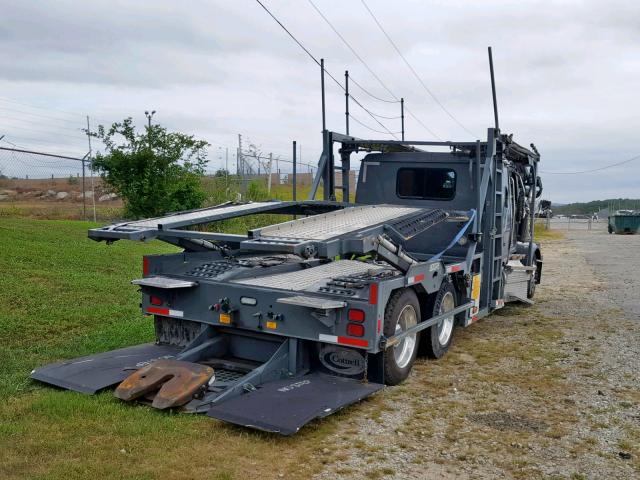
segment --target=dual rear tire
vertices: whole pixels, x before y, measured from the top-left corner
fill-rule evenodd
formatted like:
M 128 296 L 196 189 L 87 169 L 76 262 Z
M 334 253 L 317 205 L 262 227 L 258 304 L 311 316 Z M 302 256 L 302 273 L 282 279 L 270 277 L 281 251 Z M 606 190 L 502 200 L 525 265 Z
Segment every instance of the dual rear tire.
M 451 345 L 455 323 L 455 316 L 451 315 L 438 323 L 418 333 L 413 333 L 406 336 L 397 344 L 386 349 L 383 353 L 384 382 L 388 385 L 397 385 L 407 378 L 419 352 L 431 358 L 441 358 L 447 351 Z M 399 334 L 418 324 L 421 318 L 421 306 L 415 291 L 410 287 L 394 292 L 386 306 L 384 322 L 384 336 L 389 337 Z M 427 319 L 454 309 L 456 305 L 456 296 L 454 288 L 450 282 L 444 282 L 437 294 L 430 296 L 425 306 Z

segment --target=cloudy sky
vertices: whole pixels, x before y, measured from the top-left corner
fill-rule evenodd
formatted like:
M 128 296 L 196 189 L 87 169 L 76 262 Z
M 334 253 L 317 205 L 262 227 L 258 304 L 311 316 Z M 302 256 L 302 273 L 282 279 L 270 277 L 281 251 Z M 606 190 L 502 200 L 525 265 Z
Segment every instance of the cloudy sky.
M 230 149 L 232 167 L 238 134 L 283 158 L 291 157 L 291 139 L 301 143 L 303 162 L 316 163 L 321 144 L 319 69 L 254 0 L 180 2 L 159 0 L 152 2 L 116 1 L 1 1 L 0 27 L 0 134 L 18 146 L 83 156 L 87 143 L 80 130 L 88 114 L 94 123 L 108 123 L 130 115 L 142 125 L 145 110 L 157 110 L 154 120 L 172 129 L 195 134 L 211 142 L 210 158 L 217 165 L 226 146 Z M 312 0 L 395 96 L 405 98 L 408 110 L 439 138 L 461 140 L 483 139 L 493 122 L 486 47 L 493 45 L 501 128 L 526 146 L 533 141 L 542 153 L 543 172 L 569 172 L 594 168 L 640 155 L 640 46 L 640 1 L 400 1 L 365 0 L 370 8 L 437 101 L 423 88 L 373 21 L 360 0 Z M 377 97 L 387 100 L 394 98 L 344 44 L 307 0 L 263 0 L 265 4 L 315 56 L 325 58 L 327 70 L 341 81 L 347 68 L 355 81 Z M 640 198 L 640 160 L 615 168 L 585 175 L 543 175 L 547 198 L 560 202 L 625 196 Z M 328 129 L 344 130 L 344 94 L 328 78 L 327 89 Z M 378 101 L 353 85 L 352 93 L 369 111 L 392 118 L 399 114 L 399 104 Z M 411 139 L 433 139 L 433 135 L 408 114 L 405 136 Z M 368 126 L 383 130 L 365 111 L 352 104 L 353 117 Z M 351 133 L 363 137 L 390 137 L 372 132 L 353 121 Z M 380 119 L 390 131 L 400 130 L 399 120 Z

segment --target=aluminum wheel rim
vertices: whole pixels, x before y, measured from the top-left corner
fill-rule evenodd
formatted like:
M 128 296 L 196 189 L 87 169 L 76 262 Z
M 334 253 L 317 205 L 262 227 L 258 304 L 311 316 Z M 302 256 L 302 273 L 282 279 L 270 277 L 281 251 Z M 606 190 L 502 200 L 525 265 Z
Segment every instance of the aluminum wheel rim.
M 446 345 L 449 341 L 453 330 L 454 322 L 454 317 L 453 315 L 444 319 L 438 323 L 438 338 L 440 345 Z M 447 292 L 442 299 L 439 311 L 439 315 L 455 309 L 455 300 L 453 295 L 451 292 Z
M 394 348 L 394 356 L 396 364 L 400 368 L 405 368 L 410 362 L 413 356 L 416 346 L 417 335 L 415 333 L 405 336 Z M 399 315 L 398 318 L 395 329 L 395 335 L 399 334 L 417 324 L 417 316 L 415 308 L 410 304 L 404 306 Z

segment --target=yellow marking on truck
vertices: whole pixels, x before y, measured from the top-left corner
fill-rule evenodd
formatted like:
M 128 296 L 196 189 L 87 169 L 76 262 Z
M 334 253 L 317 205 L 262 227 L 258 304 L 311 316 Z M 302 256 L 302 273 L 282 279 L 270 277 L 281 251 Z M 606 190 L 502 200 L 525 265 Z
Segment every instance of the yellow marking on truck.
M 472 286 L 471 297 L 474 302 L 474 306 L 471 311 L 471 314 L 474 315 L 478 312 L 479 308 L 479 301 L 481 286 L 481 274 L 477 274 L 472 276 Z
M 220 313 L 219 320 L 220 323 L 227 324 L 231 324 L 231 315 L 227 313 Z
M 277 327 L 277 322 L 269 321 L 266 322 L 266 327 L 270 329 L 276 329 Z

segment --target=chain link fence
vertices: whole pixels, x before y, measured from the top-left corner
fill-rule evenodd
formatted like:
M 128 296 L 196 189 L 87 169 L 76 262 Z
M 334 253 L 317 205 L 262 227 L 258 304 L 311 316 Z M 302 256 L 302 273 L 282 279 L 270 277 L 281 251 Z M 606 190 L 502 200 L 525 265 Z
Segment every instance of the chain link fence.
M 81 158 L 32 151 L 14 148 L 0 147 L 0 215 L 18 214 L 27 216 L 95 220 L 111 217 L 114 211 L 121 207 L 121 203 L 117 197 L 104 188 L 101 179 L 93 174 L 90 161 L 87 157 Z
M 55 219 L 71 219 L 101 221 L 112 221 L 122 218 L 123 201 L 105 185 L 99 175 L 92 171 L 91 160 L 88 155 L 83 158 L 2 146 L 0 150 L 0 216 L 20 216 Z M 216 168 L 215 162 L 209 162 L 202 183 L 207 196 L 206 205 L 213 205 L 227 201 L 244 200 L 264 200 L 268 199 L 291 200 L 293 196 L 293 173 L 282 172 L 274 161 L 272 173 L 231 174 L 225 169 Z M 300 172 L 296 174 L 297 200 L 307 198 L 313 179 L 313 172 Z M 352 170 L 349 175 L 350 191 L 355 192 L 357 171 Z M 335 180 L 338 185 L 342 182 L 340 171 L 335 173 Z M 287 160 L 278 159 L 285 164 Z

